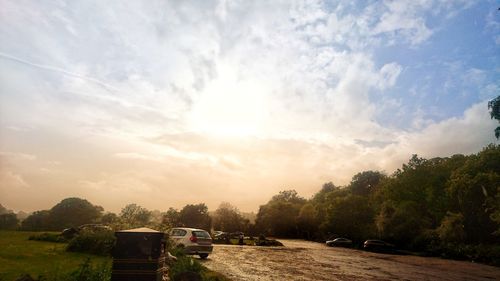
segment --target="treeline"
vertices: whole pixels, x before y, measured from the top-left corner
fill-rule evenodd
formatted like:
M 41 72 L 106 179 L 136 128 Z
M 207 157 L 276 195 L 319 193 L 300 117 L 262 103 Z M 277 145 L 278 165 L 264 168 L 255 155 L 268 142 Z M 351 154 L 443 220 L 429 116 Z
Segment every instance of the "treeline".
M 426 159 L 414 155 L 408 162 L 390 176 L 378 171 L 367 171 L 356 174 L 347 186 L 342 187 L 329 183 L 324 184 L 321 190 L 308 200 L 301 197 L 293 190 L 283 191 L 276 195 L 266 204 L 261 206 L 257 215 L 256 225 L 258 229 L 274 236 L 301 238 L 322 241 L 328 238 L 345 237 L 352 239 L 358 246 L 366 239 L 380 238 L 393 243 L 400 248 L 437 254 L 453 257 L 466 258 L 500 264 L 500 146 L 492 144 L 484 148 L 480 153 L 468 156 L 456 155 L 451 157 Z
M 356 174 L 347 186 L 338 186 L 332 183 L 325 183 L 319 192 L 307 200 L 292 190 L 285 190 L 274 196 L 265 204 L 260 206 L 255 222 L 251 222 L 235 207 L 228 203 L 222 203 L 215 212 L 210 214 L 205 204 L 189 204 L 179 210 L 170 207 L 166 212 L 152 211 L 135 204 L 126 205 L 119 214 L 104 213 L 104 209 L 80 198 L 66 198 L 49 210 L 37 211 L 19 223 L 11 213 L 0 215 L 0 228 L 5 225 L 26 230 L 58 230 L 90 223 L 103 223 L 119 229 L 148 226 L 162 231 L 174 226 L 187 226 L 231 232 L 242 231 L 250 235 L 266 235 L 278 237 L 301 238 L 319 241 L 335 237 L 348 237 L 359 245 L 362 241 L 372 238 L 386 239 L 401 248 L 418 251 L 441 251 L 445 249 L 483 245 L 487 248 L 500 247 L 500 145 L 492 145 L 484 148 L 480 153 L 467 156 L 459 155 L 443 158 L 424 159 L 415 155 L 391 176 L 378 171 L 366 171 Z

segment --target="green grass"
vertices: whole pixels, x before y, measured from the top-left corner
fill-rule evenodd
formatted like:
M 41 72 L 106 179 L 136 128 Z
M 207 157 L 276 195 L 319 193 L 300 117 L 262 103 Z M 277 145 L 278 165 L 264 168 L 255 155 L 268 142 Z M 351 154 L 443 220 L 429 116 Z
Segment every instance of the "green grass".
M 14 280 L 19 276 L 23 274 L 29 274 L 36 279 L 39 276 L 58 276 L 73 271 L 89 257 L 93 263 L 111 262 L 111 258 L 86 254 L 69 252 L 65 251 L 67 243 L 58 243 L 28 240 L 29 236 L 38 233 L 34 232 L 8 231 L 0 231 L 0 281 L 9 281 Z

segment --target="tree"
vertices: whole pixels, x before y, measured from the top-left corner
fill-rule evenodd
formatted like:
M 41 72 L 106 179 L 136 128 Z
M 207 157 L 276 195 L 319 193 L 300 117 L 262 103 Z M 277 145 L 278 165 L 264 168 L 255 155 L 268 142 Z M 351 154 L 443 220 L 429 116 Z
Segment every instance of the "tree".
M 297 227 L 297 218 L 303 205 L 307 202 L 305 199 L 297 195 L 296 190 L 285 190 L 274 196 L 271 199 L 267 204 L 260 206 L 256 221 L 257 227 L 264 233 L 282 237 L 296 237 L 299 235 Z
M 465 238 L 464 223 L 464 218 L 462 214 L 456 213 L 448 212 L 444 218 L 441 224 L 437 229 L 437 232 L 442 242 L 449 243 L 447 242 L 456 243 L 464 242 Z
M 203 229 L 206 230 L 211 230 L 211 219 L 208 213 L 208 207 L 203 203 L 198 204 L 189 204 L 184 207 L 179 214 L 179 221 L 183 226 Z
M 170 207 L 168 211 L 165 213 L 163 213 L 162 222 L 162 224 L 168 227 L 172 227 L 179 226 L 180 224 L 180 212 L 175 209 L 171 207 Z
M 326 221 L 323 227 L 325 229 L 329 232 L 339 236 L 348 237 L 356 241 L 361 241 L 367 237 L 370 237 L 374 231 L 374 211 L 366 197 L 359 195 L 351 195 L 337 197 L 330 201 L 327 210 Z
M 151 216 L 151 212 L 145 208 L 142 207 L 136 204 L 127 204 L 121 211 L 119 216 L 121 221 L 128 227 L 142 227 L 148 224 L 150 220 Z
M 358 195 L 367 195 L 376 190 L 379 184 L 386 176 L 382 173 L 378 171 L 365 171 L 355 175 L 352 179 L 350 184 L 348 187 L 353 194 Z
M 240 213 L 238 209 L 227 202 L 222 202 L 219 206 L 215 213 L 213 217 L 213 225 L 214 229 L 220 230 L 228 232 L 246 231 L 249 224 L 249 220 L 244 218 Z
M 488 108 L 490 111 L 490 116 L 492 120 L 493 118 L 499 121 L 500 123 L 500 96 L 497 96 L 496 98 L 488 102 Z M 495 130 L 495 135 L 497 139 L 500 138 L 500 126 L 498 126 Z
M 16 214 L 12 213 L 3 213 L 5 214 L 0 214 L 0 229 L 12 230 L 16 228 L 17 228 L 19 222 L 16 216 Z
M 50 211 L 46 210 L 41 210 L 43 211 L 36 211 L 30 215 L 24 220 L 22 221 L 21 225 L 21 229 L 26 230 L 31 230 L 35 231 L 40 230 L 46 230 L 50 229 L 49 220 L 50 222 Z
M 101 223 L 104 224 L 110 225 L 115 223 L 118 222 L 119 218 L 115 213 L 108 212 L 103 215 L 102 216 L 100 220 Z
M 0 203 L 0 214 L 4 214 L 11 213 L 13 212 L 10 210 L 9 210 L 2 205 Z
M 312 203 L 308 202 L 309 203 L 304 204 L 300 210 L 299 214 L 297 218 L 297 225 L 300 231 L 303 234 L 303 238 L 308 239 L 312 239 L 316 232 L 318 228 L 319 223 L 318 222 L 318 213 L 315 207 Z
M 376 219 L 376 223 L 377 229 L 382 238 L 395 242 L 399 245 L 406 245 L 411 247 L 416 238 L 423 233 L 423 230 L 429 229 L 429 223 L 415 201 L 410 201 L 394 202 L 386 201 L 383 205 Z
M 101 217 L 103 210 L 102 206 L 97 206 L 92 204 L 88 201 L 84 199 L 78 198 L 66 198 L 52 208 L 50 210 L 50 228 L 54 230 L 61 230 L 65 228 L 73 227 L 77 227 L 84 224 L 94 223 Z

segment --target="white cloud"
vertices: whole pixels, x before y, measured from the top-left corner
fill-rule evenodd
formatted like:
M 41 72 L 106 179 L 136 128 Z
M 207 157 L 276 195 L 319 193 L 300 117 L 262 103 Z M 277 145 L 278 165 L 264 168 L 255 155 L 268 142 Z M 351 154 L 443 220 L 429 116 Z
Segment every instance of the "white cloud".
M 56 3 L 6 1 L 0 15 L 0 39 L 3 43 L 0 55 L 0 129 L 7 128 L 9 139 L 0 144 L 1 149 L 7 151 L 31 151 L 40 157 L 8 154 L 37 163 L 16 166 L 12 173 L 3 175 L 14 185 L 31 182 L 56 194 L 79 194 L 104 205 L 107 197 L 114 211 L 132 200 L 153 201 L 157 209 L 189 203 L 200 198 L 215 206 L 221 201 L 232 201 L 248 211 L 282 188 L 296 188 L 310 196 L 323 182 L 332 180 L 339 184 L 347 183 L 353 174 L 366 169 L 381 169 L 389 172 L 416 152 L 424 155 L 477 151 L 489 138 L 487 132 L 491 125 L 478 105 L 468 110 L 464 116 L 436 122 L 423 112 L 408 113 L 415 124 L 411 132 L 395 129 L 376 120 L 383 111 L 400 115 L 406 101 L 403 97 L 388 96 L 386 92 L 396 87 L 405 66 L 401 61 L 377 61 L 374 49 L 394 44 L 414 47 L 428 41 L 434 32 L 427 21 L 426 13 L 434 12 L 438 15 L 456 6 L 434 1 L 376 1 L 363 8 L 345 1 L 336 5 L 319 1 L 277 2 L 249 1 L 188 1 L 174 2 L 162 1 L 130 2 L 123 6 L 101 1 Z M 482 85 L 484 74 L 477 68 L 463 76 Z M 58 159 L 57 171 L 60 178 L 51 178 L 46 159 Z M 121 198 L 113 198 L 112 192 L 120 192 Z M 483 89 L 492 92 L 495 88 L 491 85 Z M 12 128 L 30 128 L 26 132 Z

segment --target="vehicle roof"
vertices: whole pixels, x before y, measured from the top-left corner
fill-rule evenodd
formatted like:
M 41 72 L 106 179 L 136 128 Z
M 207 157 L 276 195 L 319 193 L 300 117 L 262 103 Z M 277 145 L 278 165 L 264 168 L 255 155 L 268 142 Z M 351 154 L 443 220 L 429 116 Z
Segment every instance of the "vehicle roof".
M 194 228 L 184 227 L 174 227 L 170 230 L 176 229 L 180 229 L 190 231 L 203 231 L 207 232 L 206 230 Z

